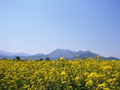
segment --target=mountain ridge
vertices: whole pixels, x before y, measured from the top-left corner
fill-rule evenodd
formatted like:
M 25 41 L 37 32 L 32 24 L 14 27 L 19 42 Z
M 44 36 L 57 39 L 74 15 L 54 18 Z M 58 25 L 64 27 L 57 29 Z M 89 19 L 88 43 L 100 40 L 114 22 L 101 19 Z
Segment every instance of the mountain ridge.
M 83 58 L 83 56 L 86 57 L 86 56 L 89 57 L 93 57 L 93 54 L 95 56 L 100 55 L 95 53 L 94 53 L 88 50 L 84 51 L 79 50 L 79 51 L 76 52 L 71 50 L 65 49 L 56 49 L 54 50 L 48 54 L 42 54 L 44 53 L 39 54 L 31 55 L 23 53 L 12 53 L 12 54 L 9 52 L 5 52 L 7 51 L 0 50 L 0 57 L 5 58 L 15 59 L 16 56 L 20 56 L 18 57 L 26 59 L 32 57 L 34 60 L 35 58 L 35 57 L 39 59 L 42 58 L 45 60 L 46 57 L 48 57 L 52 60 L 55 59 L 53 60 L 58 59 L 61 57 L 68 58 L 68 59 L 72 59 L 77 57 L 77 55 L 80 55 L 80 58 Z M 119 58 L 113 57 L 108 57 L 112 59 L 120 60 Z M 102 55 L 102 58 L 107 60 L 108 58 L 107 57 L 103 57 Z M 27 57 L 28 56 L 30 57 Z
M 16 53 L 12 52 L 8 52 L 6 51 L 0 50 L 0 55 L 13 56 L 15 55 L 20 56 L 27 56 L 31 54 L 27 54 L 20 52 Z

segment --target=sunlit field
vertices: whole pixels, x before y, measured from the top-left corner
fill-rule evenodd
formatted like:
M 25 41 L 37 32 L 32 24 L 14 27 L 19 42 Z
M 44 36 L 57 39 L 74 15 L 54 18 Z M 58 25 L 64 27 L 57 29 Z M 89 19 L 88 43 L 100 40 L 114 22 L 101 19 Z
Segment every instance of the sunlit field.
M 33 61 L 28 60 L 24 61 L 20 61 L 9 59 L 0 60 L 0 90 L 120 90 L 120 61 L 112 60 L 101 60 L 99 57 L 95 58 L 80 59 L 78 55 L 78 58 L 76 58 L 73 60 L 65 60 L 62 56 L 59 60 L 43 61 L 37 61 L 31 60 Z

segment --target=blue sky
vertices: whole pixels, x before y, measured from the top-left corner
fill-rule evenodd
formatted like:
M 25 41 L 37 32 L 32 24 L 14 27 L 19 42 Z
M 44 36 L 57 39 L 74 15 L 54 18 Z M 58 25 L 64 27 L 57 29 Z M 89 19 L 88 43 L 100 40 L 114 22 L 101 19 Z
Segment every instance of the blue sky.
M 120 58 L 120 1 L 118 0 L 0 0 L 0 50 L 2 50 L 10 52 L 23 52 L 29 54 L 33 54 L 42 53 L 47 54 L 58 48 L 63 49 L 68 49 L 74 51 L 82 50 L 83 51 L 89 50 L 95 53 L 97 53 L 103 56 L 114 56 Z

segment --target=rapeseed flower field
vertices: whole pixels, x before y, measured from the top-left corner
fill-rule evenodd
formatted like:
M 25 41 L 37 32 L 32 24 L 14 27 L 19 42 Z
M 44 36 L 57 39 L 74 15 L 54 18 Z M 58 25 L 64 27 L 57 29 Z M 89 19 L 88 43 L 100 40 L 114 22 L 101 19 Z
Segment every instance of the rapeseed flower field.
M 97 59 L 96 58 L 92 58 L 90 57 L 86 59 L 81 59 L 80 60 L 79 55 L 76 56 L 79 57 L 74 59 L 75 60 L 65 60 L 62 56 L 59 60 L 51 61 L 33 61 L 35 60 L 30 61 L 28 60 L 24 61 L 20 61 L 9 59 L 0 60 L 0 90 L 120 90 L 120 61 L 112 60 L 101 60 L 99 55 Z

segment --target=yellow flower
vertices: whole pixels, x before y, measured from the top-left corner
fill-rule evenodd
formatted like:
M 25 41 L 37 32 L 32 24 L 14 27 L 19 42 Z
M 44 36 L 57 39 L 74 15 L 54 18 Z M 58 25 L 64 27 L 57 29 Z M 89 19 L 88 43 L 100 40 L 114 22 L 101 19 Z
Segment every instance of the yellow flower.
M 3 86 L 4 86 L 4 84 L 0 84 Z
M 66 81 L 62 81 L 62 84 L 66 84 Z
M 92 80 L 88 80 L 90 81 L 86 82 L 86 86 L 89 86 L 87 87 L 93 86 L 93 81 Z
M 46 77 L 45 76 L 44 81 L 47 81 L 48 79 L 48 77 Z
M 67 89 L 73 90 L 72 86 L 68 86 Z
M 103 89 L 106 90 L 110 90 L 112 89 L 106 88 Z
M 75 79 L 75 81 L 80 81 L 80 77 L 77 76 Z
M 79 55 L 76 56 L 79 58 Z
M 47 87 L 50 87 L 50 84 L 46 84 Z
M 64 70 L 60 75 L 62 76 L 67 75 Z
M 28 90 L 33 90 L 30 88 L 28 88 Z
M 98 60 L 100 60 L 98 59 L 102 56 L 100 55 L 97 56 Z
M 112 70 L 112 67 L 110 66 L 105 66 L 104 68 L 103 66 L 103 71 L 107 71 Z
M 98 87 L 100 89 L 104 89 L 105 87 L 105 83 L 101 84 L 99 84 Z
M 60 61 L 63 61 L 65 59 L 62 57 L 61 56 Z
M 96 80 L 98 76 L 98 74 L 96 73 L 92 73 L 88 75 L 88 80 L 92 79 Z
M 84 74 L 85 77 L 89 75 L 88 71 L 87 73 L 86 71 Z

